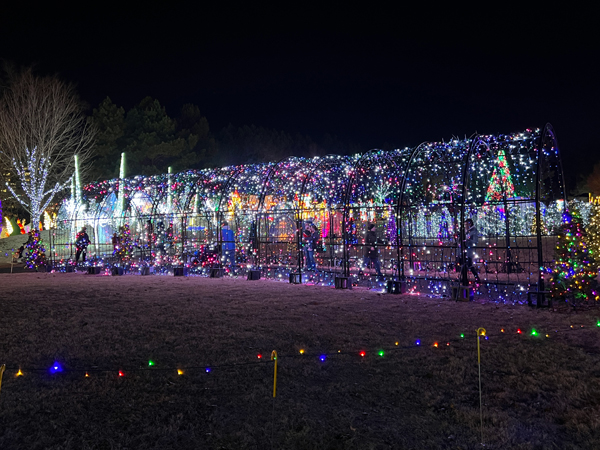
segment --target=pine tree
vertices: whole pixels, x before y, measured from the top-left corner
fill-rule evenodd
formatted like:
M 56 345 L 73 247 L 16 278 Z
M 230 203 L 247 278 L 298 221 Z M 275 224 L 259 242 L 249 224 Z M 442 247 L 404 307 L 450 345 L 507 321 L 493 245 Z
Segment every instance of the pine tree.
M 32 229 L 30 233 L 31 233 L 30 238 L 27 243 L 25 251 L 26 253 L 26 264 L 28 268 L 37 270 L 40 266 L 45 266 L 47 261 L 46 262 L 45 248 L 41 239 L 40 238 L 38 230 Z
M 551 292 L 553 299 L 558 300 L 580 299 L 586 301 L 600 298 L 594 288 L 594 280 L 597 274 L 597 264 L 594 263 L 587 245 L 587 235 L 579 218 L 565 213 L 562 226 L 560 227 L 556 251 L 556 261 L 551 284 Z

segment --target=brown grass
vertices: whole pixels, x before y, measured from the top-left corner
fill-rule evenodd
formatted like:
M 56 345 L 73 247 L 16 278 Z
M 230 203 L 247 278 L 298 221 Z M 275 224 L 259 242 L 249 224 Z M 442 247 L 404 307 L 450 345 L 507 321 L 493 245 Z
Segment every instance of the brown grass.
M 30 274 L 0 275 L 0 364 L 7 364 L 0 396 L 0 449 L 389 449 L 463 449 L 480 448 L 478 376 L 475 328 L 486 327 L 490 338 L 482 343 L 482 376 L 484 411 L 484 439 L 487 449 L 600 449 L 600 335 L 594 311 L 575 315 L 490 303 L 459 303 L 425 297 L 388 295 L 366 290 L 347 291 L 259 280 L 124 276 L 111 277 L 76 274 Z M 268 359 L 273 348 L 279 353 L 277 397 L 272 399 L 273 365 Z M 65 365 L 65 373 L 52 375 L 46 370 L 56 359 Z M 17 367 L 23 368 L 24 377 L 14 377 Z M 530 337 L 531 326 L 544 334 Z M 176 376 L 176 367 L 186 370 L 184 376 Z M 386 349 L 384 358 L 377 355 L 378 349 Z M 317 357 L 327 352 L 324 364 Z M 148 368 L 149 358 L 157 365 Z

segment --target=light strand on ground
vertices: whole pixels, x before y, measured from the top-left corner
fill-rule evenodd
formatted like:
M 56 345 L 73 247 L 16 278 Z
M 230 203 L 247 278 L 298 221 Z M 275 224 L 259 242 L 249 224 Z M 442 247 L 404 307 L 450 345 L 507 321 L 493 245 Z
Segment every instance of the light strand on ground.
M 5 370 L 16 371 L 15 377 L 20 377 L 29 372 L 47 372 L 51 374 L 72 373 L 83 373 L 86 378 L 95 373 L 115 373 L 122 377 L 129 373 L 153 371 L 158 372 L 173 372 L 180 376 L 190 372 L 199 370 L 208 373 L 218 370 L 243 366 L 266 364 L 272 363 L 277 364 L 278 355 L 274 350 L 271 354 L 271 360 L 265 360 L 260 352 L 254 358 L 259 360 L 233 363 L 198 365 L 184 367 L 180 366 L 158 367 L 156 360 L 149 360 L 146 364 L 136 367 L 102 368 L 69 368 L 59 361 L 55 361 L 50 367 L 44 368 L 10 367 Z M 450 347 L 452 343 L 458 343 L 473 335 L 462 332 L 455 338 L 443 340 L 437 339 L 429 339 L 429 345 L 423 345 L 423 338 L 411 340 L 412 344 L 400 346 L 400 341 L 395 341 L 393 347 L 385 348 L 380 347 L 373 350 L 343 351 L 339 349 L 335 351 L 310 353 L 304 348 L 300 348 L 296 354 L 283 354 L 284 358 L 295 358 L 316 359 L 321 362 L 325 362 L 330 356 L 348 356 L 357 355 L 361 361 L 372 354 L 382 358 L 390 352 L 420 348 L 440 349 Z M 544 331 L 531 327 L 526 333 L 520 328 L 500 328 L 498 334 L 493 338 L 515 336 L 529 337 L 536 339 L 542 337 L 549 338 L 554 333 L 569 331 L 595 329 L 600 328 L 600 320 L 596 320 L 595 326 L 573 325 L 562 327 L 554 327 L 550 330 Z M 486 331 L 483 336 L 487 342 L 490 338 L 490 334 Z M 274 391 L 275 393 L 276 373 L 274 379 Z M 479 339 L 480 334 L 475 334 Z

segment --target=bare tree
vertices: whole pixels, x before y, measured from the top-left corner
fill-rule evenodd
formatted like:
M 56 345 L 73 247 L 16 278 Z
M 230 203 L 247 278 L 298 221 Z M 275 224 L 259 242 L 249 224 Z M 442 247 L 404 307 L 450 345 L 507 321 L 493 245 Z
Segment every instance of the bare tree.
M 30 68 L 18 72 L 10 71 L 6 79 L 6 85 L 0 97 L 0 173 L 12 195 L 30 212 L 32 226 L 37 226 L 41 216 L 55 196 L 69 184 L 74 172 L 76 154 L 81 167 L 85 168 L 92 156 L 95 131 L 83 115 L 83 104 L 77 94 L 73 85 L 64 82 L 55 77 L 37 77 Z

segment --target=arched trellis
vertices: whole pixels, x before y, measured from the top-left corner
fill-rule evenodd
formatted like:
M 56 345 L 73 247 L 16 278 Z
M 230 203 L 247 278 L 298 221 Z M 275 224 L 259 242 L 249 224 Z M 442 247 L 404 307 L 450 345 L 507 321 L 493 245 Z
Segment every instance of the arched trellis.
M 549 203 L 552 201 L 562 199 L 561 216 L 566 211 L 567 205 L 567 201 L 564 177 L 564 173 L 560 156 L 558 144 L 554 130 L 551 124 L 547 123 L 539 136 L 539 141 L 536 151 L 537 160 L 536 183 L 536 192 L 535 196 L 536 204 L 536 225 L 535 230 L 537 242 L 537 259 L 540 269 L 538 272 L 538 291 L 545 291 L 544 280 L 541 268 L 549 265 L 544 259 L 544 244 L 542 234 L 542 227 L 541 206 L 543 201 Z M 558 177 L 552 175 L 553 171 L 549 168 L 553 165 L 557 167 Z M 548 254 L 554 246 L 548 249 Z
M 269 251 L 270 246 L 274 247 L 276 252 L 278 247 L 287 246 L 294 242 L 296 246 L 295 254 L 285 262 L 279 257 L 278 266 L 291 266 L 291 260 L 295 260 L 298 270 L 302 270 L 303 261 L 300 255 L 302 246 L 300 225 L 301 217 L 301 201 L 303 189 L 300 189 L 300 197 L 289 198 L 286 193 L 294 192 L 294 187 L 299 182 L 298 177 L 302 180 L 306 180 L 306 169 L 302 159 L 295 157 L 285 157 L 271 167 L 263 183 L 256 218 L 256 233 L 259 240 L 267 238 L 263 245 L 259 245 L 257 259 L 259 261 L 273 256 L 273 251 Z M 286 224 L 285 228 L 293 232 L 293 236 L 281 232 L 281 227 L 275 231 L 269 224 L 270 217 L 275 221 Z M 268 201 L 269 197 L 278 197 L 280 201 L 276 204 L 271 205 L 272 201 Z M 282 218 L 287 214 L 287 220 Z M 263 247 L 265 252 L 261 254 Z M 268 214 L 270 209 L 272 215 Z
M 332 155 L 319 158 L 285 158 L 275 163 L 239 166 L 103 182 L 85 189 L 85 205 L 70 206 L 71 212 L 62 216 L 67 241 L 73 239 L 72 227 L 85 221 L 95 224 L 108 222 L 112 229 L 125 221 L 133 222 L 140 248 L 144 246 L 143 227 L 145 221 L 174 223 L 177 246 L 170 264 L 188 264 L 202 247 L 221 244 L 220 226 L 223 220 L 232 221 L 240 262 L 247 260 L 269 277 L 303 270 L 304 262 L 301 234 L 302 222 L 310 218 L 318 222 L 327 251 L 318 255 L 319 268 L 330 277 L 343 276 L 359 284 L 366 279 L 357 278 L 362 258 L 360 231 L 364 231 L 367 223 L 376 223 L 378 235 L 386 244 L 380 247 L 387 277 L 406 281 L 418 290 L 426 289 L 442 293 L 439 286 L 471 282 L 471 276 L 456 270 L 465 259 L 464 220 L 469 216 L 476 221 L 481 237 L 477 252 L 477 264 L 488 294 L 502 296 L 508 292 L 535 284 L 543 288 L 543 276 L 538 266 L 549 266 L 550 238 L 546 229 L 556 224 L 565 206 L 564 182 L 554 129 L 548 124 L 542 131 L 531 131 L 510 135 L 474 135 L 467 139 L 439 143 L 425 142 L 414 148 L 387 152 L 376 150 L 352 157 Z M 99 245 L 108 245 L 100 234 L 94 233 Z M 323 275 L 311 275 L 313 281 L 324 282 Z
M 428 144 L 424 142 L 418 145 L 418 146 L 411 150 L 404 170 L 404 175 L 401 181 L 400 194 L 396 207 L 396 225 L 398 232 L 396 238 L 396 244 L 398 255 L 398 264 L 400 269 L 399 272 L 400 281 L 405 281 L 404 249 L 405 249 L 403 237 L 404 235 L 401 220 L 403 210 L 405 191 L 406 193 L 406 183 L 408 178 L 406 175 L 407 170 L 411 165 L 414 159 L 423 149 Z
M 395 160 L 398 158 L 402 159 L 407 151 L 384 152 L 377 149 L 373 149 L 358 158 L 352 167 L 346 187 L 344 198 L 343 220 L 344 250 L 344 273 L 346 277 L 350 277 L 350 259 L 348 238 L 350 234 L 347 230 L 353 228 L 350 224 L 350 211 L 354 208 L 361 209 L 361 203 L 371 203 L 367 208 L 382 208 L 387 196 L 391 196 L 389 207 L 396 212 L 393 206 L 401 195 L 400 187 L 404 176 L 405 165 Z M 398 243 L 398 235 L 397 220 L 394 216 L 393 223 L 397 226 L 392 235 Z M 375 213 L 371 217 L 367 216 L 367 224 L 375 218 Z M 369 189 L 372 183 L 377 185 L 375 190 Z M 383 167 L 375 164 L 383 162 Z M 397 257 L 396 262 L 396 269 L 399 262 Z M 376 179 L 371 183 L 371 177 Z M 383 179 L 379 178 L 384 174 Z M 375 170 L 375 175 L 371 172 Z
M 297 217 L 298 267 L 303 268 L 301 243 L 302 221 L 313 215 L 313 209 L 307 206 L 310 201 L 310 196 L 324 203 L 324 209 L 328 211 L 330 232 L 327 232 L 329 248 L 329 270 L 335 274 L 338 270 L 336 254 L 340 246 L 343 250 L 342 263 L 345 258 L 345 247 L 343 221 L 341 222 L 342 230 L 339 236 L 335 233 L 336 228 L 333 223 L 332 212 L 338 210 L 344 203 L 339 191 L 336 187 L 345 187 L 346 179 L 341 175 L 349 165 L 349 158 L 336 155 L 329 155 L 319 158 L 313 158 L 303 179 L 299 194 Z M 335 186 L 327 190 L 326 186 Z M 325 223 L 321 223 L 322 230 Z M 315 195 L 320 191 L 320 196 Z

